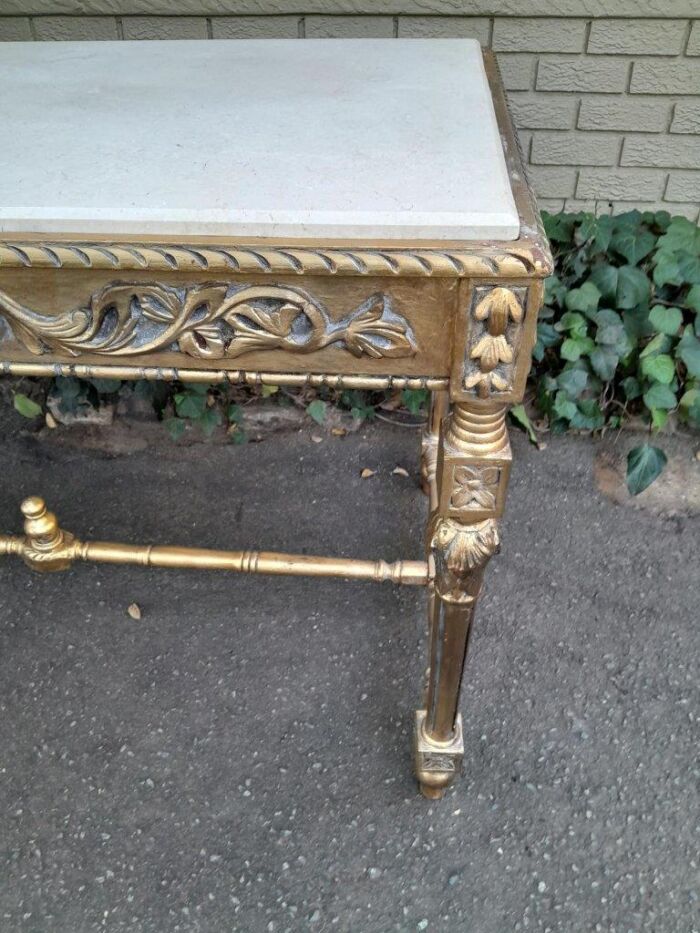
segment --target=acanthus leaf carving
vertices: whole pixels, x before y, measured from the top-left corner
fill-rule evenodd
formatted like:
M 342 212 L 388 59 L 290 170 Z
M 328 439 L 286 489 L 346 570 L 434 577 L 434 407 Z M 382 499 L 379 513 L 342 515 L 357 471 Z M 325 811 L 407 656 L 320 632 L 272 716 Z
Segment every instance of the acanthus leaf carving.
M 300 289 L 277 285 L 241 286 L 213 283 L 177 288 L 160 284 L 113 283 L 93 295 L 86 307 L 69 310 L 56 315 L 42 314 L 24 306 L 0 291 L 0 315 L 5 318 L 16 339 L 35 356 L 51 352 L 70 355 L 93 354 L 115 357 L 141 355 L 160 350 L 176 350 L 194 358 L 233 359 L 252 351 L 282 350 L 295 354 L 308 354 L 334 344 L 358 357 L 412 357 L 418 350 L 409 322 L 392 310 L 390 296 L 378 292 L 341 320 L 334 323 L 321 303 Z
M 489 559 L 498 551 L 500 544 L 498 525 L 493 517 L 470 525 L 453 518 L 437 517 L 429 535 L 429 548 L 435 559 L 436 570 L 435 585 L 440 598 L 448 602 L 469 605 L 474 603 L 480 589 L 482 573 Z

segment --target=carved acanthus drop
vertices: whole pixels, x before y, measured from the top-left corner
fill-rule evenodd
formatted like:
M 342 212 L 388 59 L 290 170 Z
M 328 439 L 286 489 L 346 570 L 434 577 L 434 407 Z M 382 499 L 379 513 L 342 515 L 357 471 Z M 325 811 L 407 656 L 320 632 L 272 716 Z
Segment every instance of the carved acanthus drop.
M 519 339 L 520 326 L 524 315 L 522 302 L 514 290 L 503 287 L 475 289 L 475 306 L 473 314 L 473 334 L 468 351 L 468 357 L 464 381 L 465 388 L 475 388 L 480 397 L 485 398 L 500 392 L 507 392 L 511 387 L 512 370 Z
M 468 604 L 474 602 L 480 589 L 482 572 L 491 556 L 498 551 L 500 544 L 497 521 L 490 518 L 474 524 L 466 524 L 452 518 L 439 518 L 431 531 L 429 542 L 430 550 L 435 560 L 436 568 L 435 584 L 439 596 L 447 602 Z

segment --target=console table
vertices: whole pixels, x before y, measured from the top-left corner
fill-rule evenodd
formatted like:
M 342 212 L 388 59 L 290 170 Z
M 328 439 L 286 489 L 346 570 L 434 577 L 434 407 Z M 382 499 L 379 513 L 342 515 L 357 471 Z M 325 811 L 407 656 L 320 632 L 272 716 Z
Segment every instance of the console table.
M 433 396 L 422 448 L 422 477 L 431 504 L 424 561 L 369 560 L 82 541 L 63 529 L 39 496 L 23 501 L 24 535 L 0 535 L 0 554 L 18 554 L 35 571 L 63 570 L 77 560 L 256 573 L 324 575 L 427 586 L 430 623 L 430 675 L 426 698 L 415 719 L 415 766 L 422 793 L 438 798 L 458 774 L 463 754 L 459 693 L 470 628 L 486 562 L 497 550 L 511 457 L 505 422 L 507 408 L 523 396 L 550 253 L 524 173 L 494 59 L 473 40 L 287 40 L 186 42 L 0 43 L 0 121 L 3 127 L 3 170 L 0 174 L 0 373 L 11 374 L 359 388 L 427 388 Z

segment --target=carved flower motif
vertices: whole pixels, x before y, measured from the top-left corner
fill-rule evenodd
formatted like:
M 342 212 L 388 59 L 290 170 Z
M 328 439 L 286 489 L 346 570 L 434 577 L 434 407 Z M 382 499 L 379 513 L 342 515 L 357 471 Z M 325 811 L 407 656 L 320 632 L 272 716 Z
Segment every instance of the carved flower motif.
M 498 486 L 499 472 L 496 467 L 481 469 L 477 466 L 462 466 L 455 470 L 453 479 L 454 483 L 451 499 L 452 506 L 457 509 L 483 509 L 494 510 L 496 505 L 496 497 L 494 489 Z

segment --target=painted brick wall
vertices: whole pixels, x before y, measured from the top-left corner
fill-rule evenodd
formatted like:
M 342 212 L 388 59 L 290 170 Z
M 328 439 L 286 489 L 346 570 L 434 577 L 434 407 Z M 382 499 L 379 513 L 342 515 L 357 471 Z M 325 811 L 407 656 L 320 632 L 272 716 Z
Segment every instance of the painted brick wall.
M 544 208 L 620 212 L 633 207 L 664 209 L 697 220 L 700 212 L 700 0 L 0 0 L 0 40 L 252 38 L 256 37 L 474 37 L 497 53 L 533 183 Z

